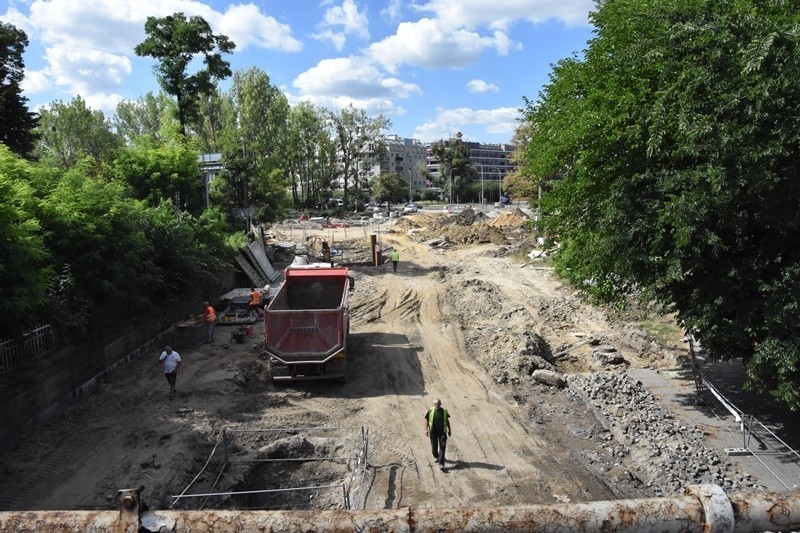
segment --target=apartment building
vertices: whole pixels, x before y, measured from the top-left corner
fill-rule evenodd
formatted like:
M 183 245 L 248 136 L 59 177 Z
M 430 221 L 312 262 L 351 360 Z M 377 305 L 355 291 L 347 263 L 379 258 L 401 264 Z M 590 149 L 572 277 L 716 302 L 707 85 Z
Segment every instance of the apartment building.
M 469 154 L 470 165 L 476 169 L 484 181 L 501 181 L 511 172 L 515 169 L 515 165 L 510 158 L 515 147 L 510 144 L 491 144 L 476 142 L 470 142 L 460 141 L 469 148 Z M 440 175 L 440 163 L 438 159 L 432 152 L 433 143 L 426 145 L 426 165 L 429 171 L 435 175 Z M 460 140 L 462 134 L 458 133 L 453 141 Z
M 374 154 L 374 158 L 377 162 L 372 168 L 370 173 L 373 177 L 383 173 L 393 172 L 400 176 L 408 183 L 410 191 L 418 191 L 427 187 L 427 183 L 423 172 L 426 167 L 427 157 L 427 147 L 417 139 L 404 138 L 397 135 L 386 135 L 381 138 L 382 144 L 385 150 L 385 154 Z

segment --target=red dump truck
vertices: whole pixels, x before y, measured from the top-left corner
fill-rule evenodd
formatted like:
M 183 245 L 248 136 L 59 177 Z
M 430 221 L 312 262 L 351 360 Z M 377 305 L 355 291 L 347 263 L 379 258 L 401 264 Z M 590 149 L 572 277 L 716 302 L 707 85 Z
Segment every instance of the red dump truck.
M 319 264 L 289 266 L 285 271 L 285 282 L 266 308 L 264 314 L 265 348 L 269 356 L 273 381 L 319 379 L 334 379 L 342 384 L 347 378 L 347 339 L 349 332 L 349 320 L 348 297 L 353 288 L 353 279 L 346 268 L 323 263 Z

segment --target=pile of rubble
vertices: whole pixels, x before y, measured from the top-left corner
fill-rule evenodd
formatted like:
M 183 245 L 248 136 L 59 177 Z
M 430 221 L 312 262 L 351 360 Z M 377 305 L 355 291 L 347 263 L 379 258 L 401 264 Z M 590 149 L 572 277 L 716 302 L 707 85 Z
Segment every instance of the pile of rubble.
M 752 492 L 766 489 L 758 484 L 749 474 L 742 474 L 735 465 L 726 459 L 720 458 L 716 452 L 706 444 L 704 432 L 696 427 L 688 427 L 682 424 L 660 406 L 654 396 L 643 388 L 641 382 L 634 381 L 624 372 L 601 372 L 568 376 L 569 392 L 583 398 L 601 419 L 608 423 L 613 437 L 606 446 L 610 455 L 622 462 L 629 456 L 637 467 L 637 475 L 659 495 L 672 495 L 681 493 L 686 486 L 694 484 L 717 484 L 727 491 Z
M 513 210 L 504 212 L 500 215 L 490 221 L 489 224 L 495 227 L 518 228 L 522 226 L 529 218 L 520 208 L 514 208 Z

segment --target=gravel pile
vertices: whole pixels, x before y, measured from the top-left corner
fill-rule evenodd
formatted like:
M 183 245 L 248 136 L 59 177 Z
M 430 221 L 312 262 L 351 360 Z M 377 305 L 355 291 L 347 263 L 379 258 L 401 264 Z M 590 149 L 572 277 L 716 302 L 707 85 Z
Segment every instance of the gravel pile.
M 654 396 L 642 387 L 641 382 L 632 380 L 625 372 L 601 372 L 568 376 L 569 391 L 583 398 L 615 436 L 603 445 L 610 454 L 636 472 L 639 478 L 661 495 L 673 495 L 681 493 L 688 484 L 717 484 L 727 491 L 738 492 L 753 492 L 766 489 L 748 474 L 744 473 L 726 458 L 722 458 L 706 443 L 704 432 L 696 427 L 686 427 L 660 406 Z

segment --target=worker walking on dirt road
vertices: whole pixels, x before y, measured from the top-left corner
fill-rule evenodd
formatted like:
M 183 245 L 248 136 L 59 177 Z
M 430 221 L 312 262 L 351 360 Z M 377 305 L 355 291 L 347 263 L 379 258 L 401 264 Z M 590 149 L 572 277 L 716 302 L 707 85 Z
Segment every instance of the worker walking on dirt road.
M 425 416 L 426 422 L 426 434 L 430 439 L 432 454 L 437 460 L 441 469 L 444 469 L 445 463 L 445 454 L 447 441 L 447 437 L 451 435 L 451 430 L 448 410 L 441 407 L 441 399 L 436 399 L 433 405 L 427 412 Z
M 170 387 L 170 400 L 174 399 L 177 393 L 176 388 L 176 382 L 178 370 L 181 365 L 181 359 L 178 353 L 174 351 L 171 346 L 167 345 L 164 351 L 160 354 L 159 363 L 163 363 L 163 366 L 166 379 Z
M 391 257 L 391 258 L 393 270 L 396 273 L 399 260 L 399 253 L 396 248 L 392 250 Z

